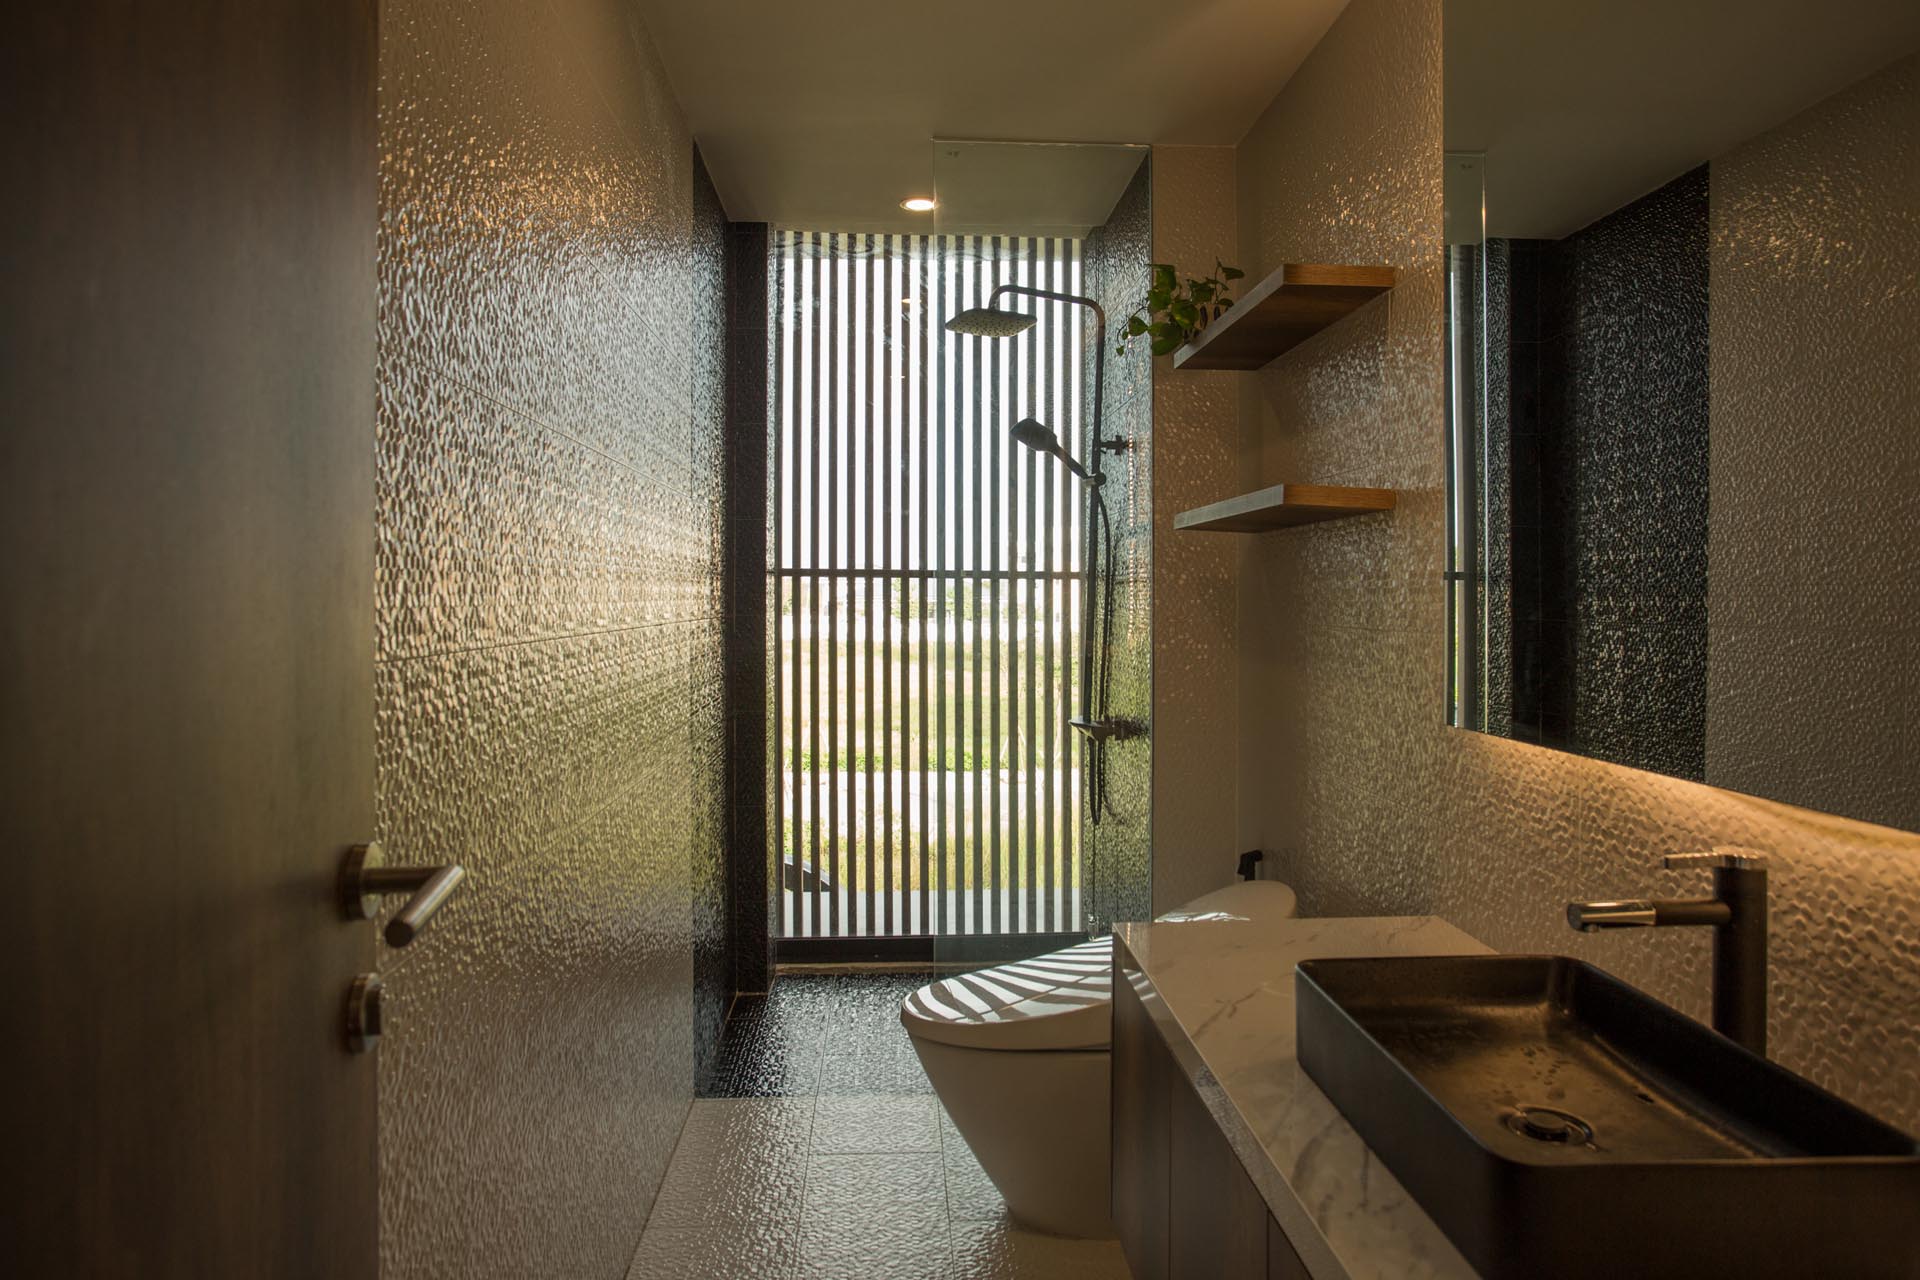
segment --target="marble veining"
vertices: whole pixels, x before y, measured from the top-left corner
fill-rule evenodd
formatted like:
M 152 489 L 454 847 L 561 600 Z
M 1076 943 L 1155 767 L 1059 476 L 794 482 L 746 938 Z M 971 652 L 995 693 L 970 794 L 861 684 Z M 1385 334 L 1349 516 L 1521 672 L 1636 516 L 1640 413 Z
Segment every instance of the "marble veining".
M 1119 970 L 1134 987 L 1183 1071 L 1227 1137 L 1273 1214 L 1316 1280 L 1472 1280 L 1477 1274 L 1296 1062 L 1294 966 L 1303 959 L 1358 956 L 1486 954 L 1490 948 L 1436 916 L 1304 919 L 1262 923 L 1223 918 L 1119 925 L 1115 932 Z

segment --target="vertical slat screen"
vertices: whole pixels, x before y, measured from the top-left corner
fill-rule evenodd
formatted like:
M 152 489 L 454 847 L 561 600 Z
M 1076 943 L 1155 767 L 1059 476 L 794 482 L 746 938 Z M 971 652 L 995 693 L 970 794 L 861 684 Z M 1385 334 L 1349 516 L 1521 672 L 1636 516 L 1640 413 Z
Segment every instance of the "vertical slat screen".
M 1079 293 L 1080 242 L 1040 237 L 915 236 L 779 231 L 774 238 L 775 527 L 771 559 L 780 614 L 773 714 L 783 764 L 775 804 L 783 867 L 777 935 L 798 938 L 1067 932 L 1081 928 L 1080 740 L 1066 728 L 1078 674 L 1084 492 L 1058 465 L 1014 444 L 1007 428 L 1029 414 L 1048 424 L 1077 457 L 1085 447 L 1081 375 L 1087 355 L 1079 309 L 1015 298 L 1010 305 L 1039 314 L 1040 324 L 1017 339 L 989 340 L 946 333 L 944 321 L 1006 282 Z

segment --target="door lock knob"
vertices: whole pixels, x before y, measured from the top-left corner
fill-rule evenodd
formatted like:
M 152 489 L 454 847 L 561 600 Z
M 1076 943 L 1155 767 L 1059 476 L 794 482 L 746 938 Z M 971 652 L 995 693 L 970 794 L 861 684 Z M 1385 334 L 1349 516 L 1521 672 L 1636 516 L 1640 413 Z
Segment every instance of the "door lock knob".
M 350 984 L 345 1007 L 345 1030 L 347 1049 L 353 1053 L 365 1053 L 374 1048 L 383 1031 L 384 1011 L 384 987 L 379 974 L 370 972 L 357 975 Z

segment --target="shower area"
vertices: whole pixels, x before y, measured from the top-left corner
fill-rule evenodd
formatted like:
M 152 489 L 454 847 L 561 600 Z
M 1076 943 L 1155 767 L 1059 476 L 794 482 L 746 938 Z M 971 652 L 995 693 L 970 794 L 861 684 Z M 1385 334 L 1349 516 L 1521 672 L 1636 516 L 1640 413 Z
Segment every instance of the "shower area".
M 831 232 L 774 228 L 769 239 L 769 645 L 768 703 L 770 839 L 776 852 L 772 934 L 786 959 L 977 958 L 1048 950 L 1100 926 L 1094 892 L 1100 831 L 1126 815 L 1102 802 L 1114 741 L 1144 737 L 1141 724 L 1113 710 L 1118 515 L 1133 511 L 1121 465 L 1130 444 L 1108 423 L 1096 445 L 1096 412 L 1116 358 L 1092 292 L 1103 274 L 1081 234 Z

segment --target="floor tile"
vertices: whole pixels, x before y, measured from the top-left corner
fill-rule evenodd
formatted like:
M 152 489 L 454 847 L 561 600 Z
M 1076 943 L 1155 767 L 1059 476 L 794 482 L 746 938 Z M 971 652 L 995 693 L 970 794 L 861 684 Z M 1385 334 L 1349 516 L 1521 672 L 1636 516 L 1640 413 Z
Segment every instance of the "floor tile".
M 793 1226 L 768 1222 L 738 1230 L 718 1231 L 711 1228 L 647 1228 L 627 1275 L 627 1280 L 766 1280 L 786 1280 L 791 1275 L 799 1245 Z
M 1013 1225 L 997 1192 L 933 1093 L 898 1017 L 899 1001 L 933 974 L 856 972 L 783 975 L 772 995 L 735 1002 L 713 1072 L 689 1115 L 635 1259 L 630 1280 L 1071 1280 L 1127 1280 L 1117 1245 L 1043 1236 Z
M 804 984 L 794 987 L 782 980 L 776 992 L 768 995 L 739 997 L 729 1018 L 729 1030 L 778 1037 L 792 1045 L 804 1047 L 817 1043 L 829 1016 L 838 1005 L 833 988 Z
M 900 1201 L 877 1205 L 855 1205 L 803 1214 L 797 1249 L 796 1280 L 947 1280 L 953 1260 L 944 1201 L 937 1197 L 921 1202 Z
M 889 1045 L 850 1053 L 835 1053 L 829 1050 L 823 1058 L 818 1090 L 822 1094 L 932 1094 L 932 1086 L 910 1045 Z
M 712 1071 L 702 1090 L 703 1096 L 729 1098 L 812 1096 L 818 1089 L 822 1053 L 817 1042 L 801 1047 L 774 1039 L 743 1038 L 737 1041 L 723 1040 Z
M 947 1234 L 947 1195 L 939 1150 L 891 1155 L 815 1155 L 806 1178 L 806 1208 L 801 1215 L 797 1274 L 812 1280 L 944 1280 L 953 1257 Z
M 781 974 L 768 995 L 740 997 L 731 1011 L 712 1070 L 700 1088 L 703 1097 L 807 1096 L 817 1091 L 914 1093 L 930 1091 L 915 1059 L 908 1065 L 911 1048 L 899 1023 L 899 1005 L 906 995 L 936 976 L 923 972 L 863 972 Z M 844 1063 L 823 1072 L 823 1056 L 860 1055 L 863 1065 Z M 870 1065 L 875 1058 L 887 1061 L 885 1067 Z
M 876 1155 L 814 1155 L 806 1175 L 805 1212 L 809 1214 L 866 1210 L 878 1212 L 893 1204 L 932 1205 L 944 1213 L 945 1180 L 942 1159 L 938 1152 Z
M 1130 1273 L 1118 1242 L 1070 1239 L 1034 1232 L 1003 1222 L 954 1222 L 952 1227 L 954 1266 L 952 1280 L 1130 1280 Z
M 937 1108 L 941 1132 L 944 1169 L 947 1181 L 950 1216 L 957 1221 L 981 1220 L 996 1221 L 1005 1218 L 1005 1203 L 1000 1193 L 982 1167 L 944 1107 Z
M 696 1099 L 675 1151 L 649 1221 L 649 1227 L 734 1227 L 766 1216 L 793 1223 L 801 1209 L 813 1120 L 813 1099 L 727 1099 Z
M 812 1148 L 815 1154 L 940 1152 L 941 1139 L 934 1099 L 930 1096 L 866 1095 L 820 1096 L 816 1106 Z
M 980 1220 L 999 1220 L 1005 1216 L 1005 1203 L 1000 1193 L 964 1142 L 957 1141 L 944 1145 L 943 1164 L 950 1216 L 957 1221 Z

